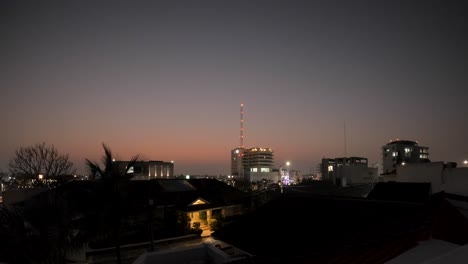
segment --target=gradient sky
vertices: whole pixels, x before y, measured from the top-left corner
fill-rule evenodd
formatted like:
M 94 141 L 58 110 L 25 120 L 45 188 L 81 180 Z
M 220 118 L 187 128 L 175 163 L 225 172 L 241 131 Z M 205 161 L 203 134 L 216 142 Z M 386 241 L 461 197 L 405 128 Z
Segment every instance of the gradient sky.
M 239 145 L 239 104 L 245 103 L 245 147 L 272 147 L 277 167 L 289 159 L 293 168 L 308 174 L 322 158 L 344 156 L 344 122 L 346 122 L 347 155 L 368 157 L 370 163 L 381 162 L 381 147 L 392 139 L 417 140 L 421 146 L 429 146 L 431 161 L 460 161 L 468 158 L 468 10 L 466 1 L 381 1 L 377 0 L 361 1 L 258 1 L 243 1 L 0 1 L 0 124 L 0 168 L 5 172 L 16 148 L 43 142 L 54 145 L 61 153 L 69 153 L 79 172 L 83 172 L 85 157 L 97 161 L 103 153 L 101 143 L 107 143 L 120 159 L 128 159 L 138 152 L 143 159 L 175 161 L 175 174 L 230 174 L 230 150 Z

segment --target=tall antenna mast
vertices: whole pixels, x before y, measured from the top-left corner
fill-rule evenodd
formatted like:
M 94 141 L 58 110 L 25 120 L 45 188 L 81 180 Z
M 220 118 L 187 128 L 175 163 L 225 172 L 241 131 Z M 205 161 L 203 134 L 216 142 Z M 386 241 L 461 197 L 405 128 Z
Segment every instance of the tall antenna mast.
M 240 148 L 244 148 L 244 129 L 243 122 L 244 124 L 243 113 L 243 104 L 241 104 L 240 107 Z
M 344 120 L 344 153 L 346 159 L 347 156 L 347 149 L 346 134 L 346 123 Z

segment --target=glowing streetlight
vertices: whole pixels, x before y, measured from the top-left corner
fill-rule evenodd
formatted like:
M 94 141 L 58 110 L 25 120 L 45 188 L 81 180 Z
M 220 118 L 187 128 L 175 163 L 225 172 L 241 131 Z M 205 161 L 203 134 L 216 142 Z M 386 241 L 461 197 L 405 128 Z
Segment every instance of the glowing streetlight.
M 468 166 L 468 160 L 464 160 L 463 164 L 466 166 Z
M 285 167 L 286 165 L 286 168 L 280 167 L 280 178 L 283 185 L 289 185 L 289 167 L 291 164 L 291 162 L 290 161 L 286 161 L 284 164 Z
M 43 174 L 39 174 L 38 177 L 39 180 L 42 180 L 43 178 Z

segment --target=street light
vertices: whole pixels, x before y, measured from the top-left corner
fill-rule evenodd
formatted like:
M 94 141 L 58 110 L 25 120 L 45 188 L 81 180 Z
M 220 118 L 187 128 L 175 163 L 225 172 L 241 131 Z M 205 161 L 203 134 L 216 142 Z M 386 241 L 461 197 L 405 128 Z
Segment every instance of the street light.
M 289 167 L 291 164 L 291 162 L 290 161 L 286 161 L 284 165 L 288 168 L 286 168 L 284 169 L 282 165 L 280 168 L 280 172 L 281 182 L 285 185 L 289 185 Z
M 463 164 L 468 167 L 468 160 L 464 160 Z

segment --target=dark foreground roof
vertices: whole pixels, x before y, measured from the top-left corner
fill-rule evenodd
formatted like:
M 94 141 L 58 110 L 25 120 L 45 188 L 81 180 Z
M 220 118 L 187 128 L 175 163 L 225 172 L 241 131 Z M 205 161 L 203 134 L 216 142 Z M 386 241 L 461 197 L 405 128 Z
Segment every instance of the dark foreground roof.
M 419 239 L 428 236 L 428 208 L 421 204 L 383 201 L 373 201 L 362 199 L 342 199 L 326 197 L 285 194 L 236 222 L 213 234 L 214 237 L 227 242 L 254 255 L 256 263 L 383 263 L 404 251 L 414 246 Z
M 429 201 L 431 194 L 431 184 L 429 183 L 398 182 L 379 182 L 367 196 L 370 199 L 380 200 L 395 201 L 415 202 L 420 203 L 425 203 Z
M 140 204 L 146 204 L 148 199 L 152 199 L 155 205 L 174 205 L 180 210 L 185 211 L 189 211 L 228 206 L 242 203 L 247 195 L 235 188 L 215 179 L 194 179 L 190 180 L 172 179 L 165 180 L 131 181 L 130 188 L 131 196 L 134 201 Z M 202 199 L 209 204 L 197 205 L 188 206 L 197 199 Z

